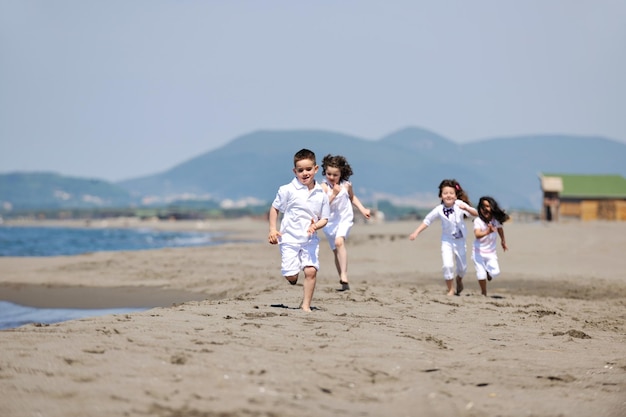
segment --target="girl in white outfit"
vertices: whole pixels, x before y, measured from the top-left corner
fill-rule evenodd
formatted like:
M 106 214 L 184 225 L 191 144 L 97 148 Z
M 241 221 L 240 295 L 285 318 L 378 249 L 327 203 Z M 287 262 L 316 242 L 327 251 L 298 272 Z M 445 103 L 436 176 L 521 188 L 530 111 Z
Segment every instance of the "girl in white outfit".
M 439 184 L 439 196 L 441 200 L 441 204 L 432 209 L 425 217 L 423 221 L 414 232 L 410 234 L 409 239 L 413 240 L 435 220 L 440 219 L 442 223 L 441 250 L 443 265 L 442 269 L 447 288 L 447 295 L 460 295 L 463 289 L 462 279 L 467 271 L 466 244 L 466 228 L 464 218 L 469 215 L 474 216 L 478 215 L 477 211 L 469 204 L 469 199 L 457 181 L 453 179 L 446 179 Z M 453 287 L 453 281 L 456 276 L 456 293 Z
M 328 155 L 323 158 L 322 167 L 325 178 L 322 187 L 329 197 L 330 205 L 330 216 L 327 224 L 323 229 L 333 253 L 341 287 L 339 291 L 350 290 L 347 272 L 347 251 L 345 245 L 345 241 L 353 225 L 354 214 L 352 205 L 356 206 L 365 218 L 370 219 L 370 209 L 364 207 L 353 191 L 353 187 L 349 179 L 353 172 L 345 157 Z
M 497 203 L 492 197 L 485 196 L 480 198 L 478 206 L 478 212 L 479 216 L 474 221 L 474 230 L 475 238 L 472 257 L 481 291 L 483 296 L 487 296 L 487 280 L 490 281 L 495 278 L 500 274 L 500 269 L 496 250 L 497 246 L 497 237 L 500 236 L 501 244 L 504 251 L 508 250 L 506 242 L 502 223 L 508 220 L 509 216 L 499 207 Z

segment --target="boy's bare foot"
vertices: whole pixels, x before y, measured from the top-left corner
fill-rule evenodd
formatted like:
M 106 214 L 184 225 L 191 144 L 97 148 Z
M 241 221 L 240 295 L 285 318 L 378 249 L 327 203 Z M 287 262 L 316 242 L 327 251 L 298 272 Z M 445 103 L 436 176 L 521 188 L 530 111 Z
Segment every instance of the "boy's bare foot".
M 341 285 L 341 289 L 336 290 L 338 291 L 346 291 L 350 290 L 350 287 L 348 282 L 342 281 L 341 280 L 339 281 Z
M 490 274 L 488 272 L 487 275 L 487 280 L 490 281 L 492 280 L 492 278 Z
M 454 290 L 450 290 L 446 295 L 448 296 L 452 296 L 456 295 L 455 291 Z

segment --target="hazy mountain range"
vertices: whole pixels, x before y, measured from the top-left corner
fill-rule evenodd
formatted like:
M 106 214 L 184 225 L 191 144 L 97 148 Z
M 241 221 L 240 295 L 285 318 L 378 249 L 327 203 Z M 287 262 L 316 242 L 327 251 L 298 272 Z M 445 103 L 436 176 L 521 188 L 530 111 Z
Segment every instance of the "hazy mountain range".
M 90 179 L 71 179 L 50 173 L 16 173 L 0 175 L 0 201 L 15 207 L 32 206 L 109 205 L 160 203 L 176 199 L 206 199 L 271 203 L 278 187 L 292 179 L 293 154 L 303 147 L 315 151 L 320 165 L 324 154 L 340 154 L 346 156 L 354 171 L 351 180 L 359 197 L 370 205 L 382 199 L 418 207 L 428 207 L 437 203 L 438 185 L 443 178 L 457 178 L 475 202 L 481 195 L 493 195 L 505 208 L 538 210 L 542 201 L 538 173 L 619 174 L 626 177 L 626 144 L 602 137 L 562 135 L 536 135 L 494 138 L 461 145 L 430 131 L 419 128 L 406 128 L 375 141 L 322 130 L 258 131 L 235 138 L 223 147 L 210 151 L 156 174 L 114 183 Z M 82 181 L 85 187 L 82 197 L 79 190 L 63 189 L 62 182 Z M 322 179 L 321 168 L 317 179 Z M 42 176 L 51 181 L 44 183 Z

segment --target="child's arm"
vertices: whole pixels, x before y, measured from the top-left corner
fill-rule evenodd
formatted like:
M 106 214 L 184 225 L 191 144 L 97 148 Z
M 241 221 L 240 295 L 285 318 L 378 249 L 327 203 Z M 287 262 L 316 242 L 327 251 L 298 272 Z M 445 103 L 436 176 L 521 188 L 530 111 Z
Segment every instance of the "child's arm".
M 508 246 L 507 246 L 505 238 L 504 233 L 503 227 L 499 227 L 497 230 L 500 237 L 502 247 L 504 251 L 508 250 Z
M 474 234 L 477 239 L 480 239 L 496 231 L 496 229 L 491 223 L 487 224 L 487 228 L 485 230 L 481 230 L 480 226 L 474 229 Z
M 478 214 L 477 210 L 461 200 L 456 200 L 458 201 L 458 205 L 461 209 L 465 210 L 471 214 L 472 216 L 476 217 L 479 215 Z
M 313 235 L 316 231 L 325 227 L 328 222 L 328 218 L 323 218 L 316 222 L 315 219 L 311 219 L 311 223 L 308 229 L 308 233 L 309 235 Z
M 428 227 L 428 226 L 426 223 L 422 222 L 414 232 L 409 235 L 409 239 L 411 240 L 415 240 L 420 233 Z
M 362 215 L 368 219 L 370 218 L 371 214 L 371 212 L 369 208 L 364 207 L 360 200 L 358 198 L 353 192 L 353 189 L 351 183 L 348 188 L 348 192 L 350 197 L 350 199 L 353 205 L 358 208 Z
M 278 244 L 278 239 L 281 235 L 277 228 L 277 222 L 279 213 L 278 209 L 277 209 L 272 206 L 269 211 L 268 218 L 269 216 L 269 229 L 268 242 L 271 244 Z
M 332 189 L 332 193 L 329 196 L 329 205 L 334 200 L 341 190 L 342 185 L 338 184 L 335 184 Z M 326 183 L 322 183 L 322 187 L 325 193 L 328 194 L 329 187 Z

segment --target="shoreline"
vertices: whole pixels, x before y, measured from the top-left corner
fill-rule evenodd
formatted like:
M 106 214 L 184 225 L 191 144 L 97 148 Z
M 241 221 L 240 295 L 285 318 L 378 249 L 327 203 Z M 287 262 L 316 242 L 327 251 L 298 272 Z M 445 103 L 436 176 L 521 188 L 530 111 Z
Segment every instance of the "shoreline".
M 201 301 L 213 299 L 210 295 L 206 294 L 177 290 L 134 286 L 120 287 L 99 287 L 34 285 L 0 284 L 1 301 L 6 301 L 23 306 L 38 308 L 88 309 L 137 308 L 147 308 L 166 307 L 191 301 Z
M 189 301 L 214 300 L 235 295 L 242 285 L 218 285 L 202 278 L 202 270 L 209 271 L 215 262 L 220 262 L 223 252 L 235 252 L 240 248 L 247 253 L 250 263 L 261 263 L 268 257 L 275 265 L 279 260 L 277 247 L 265 243 L 267 222 L 260 220 L 245 218 L 236 220 L 221 220 L 199 225 L 194 221 L 165 221 L 151 222 L 151 227 L 160 230 L 190 231 L 201 228 L 237 237 L 219 245 L 125 251 L 104 251 L 76 255 L 41 257 L 0 257 L 0 293 L 3 300 L 34 307 L 68 307 L 94 305 L 120 307 L 159 307 Z M 502 293 L 576 299 L 614 299 L 626 295 L 626 279 L 617 271 L 602 266 L 617 262 L 619 270 L 626 270 L 626 259 L 621 254 L 626 241 L 626 223 L 595 222 L 547 223 L 533 222 L 529 223 L 506 223 L 505 230 L 512 249 L 504 254 L 498 248 L 503 277 L 489 284 L 491 296 L 494 290 Z M 420 282 L 424 285 L 439 284 L 439 250 L 437 240 L 440 232 L 435 224 L 414 242 L 408 242 L 408 234 L 418 225 L 416 220 L 383 223 L 355 224 L 347 242 L 351 273 L 366 274 L 367 270 L 360 267 L 369 263 L 403 265 L 409 281 Z M 318 279 L 318 286 L 334 285 L 332 258 L 324 234 L 319 232 L 322 267 Z M 181 269 L 172 270 L 180 256 L 197 265 L 191 281 L 182 283 L 176 281 Z M 81 227 L 81 221 L 19 221 L 20 226 Z M 354 254 L 364 245 L 390 249 L 385 259 L 377 259 L 377 254 L 354 259 Z M 464 281 L 467 290 L 478 290 L 471 259 L 471 241 L 468 237 L 468 273 Z M 128 222 L 127 218 L 90 227 L 145 227 L 144 223 Z M 537 254 L 553 251 L 551 264 L 544 261 L 540 270 L 531 264 Z M 568 273 L 568 262 L 558 257 L 572 251 L 580 261 Z M 429 268 L 421 268 L 419 261 L 411 266 L 406 262 L 417 255 L 427 259 Z M 266 273 L 280 282 L 277 265 Z M 578 236 L 585 234 L 587 240 L 576 245 Z M 519 235 L 537 235 L 530 239 L 526 237 L 518 244 Z M 597 231 L 598 237 L 590 236 L 592 230 Z M 60 271 L 68 277 L 59 276 Z

